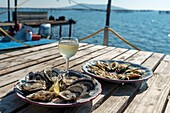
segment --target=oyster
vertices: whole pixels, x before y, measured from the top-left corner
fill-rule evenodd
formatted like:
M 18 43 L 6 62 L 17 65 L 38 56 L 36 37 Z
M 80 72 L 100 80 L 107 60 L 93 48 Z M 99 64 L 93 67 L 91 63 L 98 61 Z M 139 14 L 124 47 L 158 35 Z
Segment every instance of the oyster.
M 63 91 L 59 93 L 59 96 L 68 101 L 75 101 L 79 99 L 80 98 L 82 98 L 89 94 L 90 90 L 94 90 L 95 86 L 95 82 L 93 80 L 84 78 L 82 79 L 77 80 L 71 84 L 70 85 L 69 87 L 68 87 Z
M 95 66 L 89 65 L 88 71 L 95 73 L 99 71 L 100 70 L 102 70 L 100 68 L 94 65 Z
M 118 73 L 117 78 L 123 80 L 128 79 L 129 81 L 129 78 L 124 74 L 119 74 Z
M 110 71 L 111 69 L 111 68 L 108 63 L 98 61 L 97 63 L 96 61 L 96 66 L 100 68 L 100 69 L 105 71 L 106 70 Z
M 63 77 L 62 75 L 62 78 L 59 82 L 60 86 L 62 90 L 66 89 L 66 87 L 67 87 L 73 83 L 75 81 L 79 79 L 79 77 L 75 76 L 68 76 L 64 75 Z
M 76 98 L 76 97 L 75 93 L 72 93 L 72 92 L 68 90 L 65 90 L 61 92 L 60 91 L 59 96 L 60 96 L 65 100 L 69 101 L 70 100 L 75 100 Z
M 94 81 L 95 80 L 85 78 L 83 79 L 81 79 L 76 81 L 72 83 L 73 85 L 76 84 L 80 84 L 84 85 L 81 87 L 85 89 L 85 87 L 87 88 L 86 92 L 87 91 L 89 91 L 94 89 L 96 84 Z M 84 86 L 85 86 L 84 88 L 83 86 Z
M 34 81 L 24 81 L 23 83 L 19 83 L 18 85 L 18 89 L 24 92 L 29 94 L 30 93 L 41 90 L 45 90 L 46 88 L 46 82 L 41 80 L 38 80 Z
M 118 67 L 118 63 L 116 62 L 111 62 L 109 65 L 112 71 L 115 71 L 117 68 Z
M 131 68 L 125 71 L 126 74 L 131 73 L 140 74 L 140 75 L 144 74 L 144 71 L 140 69 L 136 68 Z
M 138 79 L 142 76 L 140 74 L 134 73 L 128 73 L 130 74 L 126 74 L 127 78 L 132 79 Z
M 50 102 L 55 103 L 66 103 L 67 101 L 65 99 L 58 97 L 51 100 L 53 101 Z
M 127 64 L 119 64 L 116 71 L 118 73 L 123 73 L 127 70 L 130 65 L 131 64 L 125 63 Z
M 31 81 L 36 80 L 34 81 L 38 80 L 42 80 L 48 82 L 47 78 L 46 78 L 42 72 L 37 72 L 35 73 L 31 72 L 25 76 L 25 80 L 27 81 Z
M 125 79 L 127 80 L 132 79 L 138 79 L 142 76 L 139 74 L 133 73 L 129 73 L 127 74 L 119 74 L 117 75 L 118 79 L 126 80 Z
M 87 87 L 86 87 L 82 84 L 77 83 L 77 84 L 72 85 L 66 89 L 68 90 L 75 94 L 76 96 L 77 97 L 82 96 L 86 91 L 87 93 Z
M 41 90 L 41 91 L 36 92 L 32 94 L 25 96 L 28 98 L 32 100 L 45 102 L 49 102 L 50 101 L 54 98 L 55 98 L 55 93 L 53 92 Z
M 44 69 L 44 73 L 48 79 L 49 81 L 53 82 L 53 83 L 57 81 L 58 77 L 59 73 L 60 74 L 59 70 L 53 67 L 49 67 L 49 68 Z

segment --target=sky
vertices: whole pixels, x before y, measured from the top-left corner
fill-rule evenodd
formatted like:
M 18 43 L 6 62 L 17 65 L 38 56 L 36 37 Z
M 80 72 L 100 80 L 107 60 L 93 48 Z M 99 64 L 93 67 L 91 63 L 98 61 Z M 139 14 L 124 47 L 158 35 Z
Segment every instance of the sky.
M 112 4 L 113 6 L 117 6 L 129 9 L 143 9 L 160 10 L 170 10 L 170 0 L 112 0 Z M 20 7 L 33 7 L 56 8 L 66 7 L 68 6 L 75 5 L 75 3 L 71 2 L 71 0 L 18 0 L 18 5 L 24 2 Z M 74 1 L 78 3 L 95 4 L 107 4 L 108 0 L 72 0 Z M 9 0 L 0 0 L 0 7 L 7 7 L 7 1 Z M 11 4 L 11 7 L 15 6 L 14 5 L 14 0 L 10 0 Z

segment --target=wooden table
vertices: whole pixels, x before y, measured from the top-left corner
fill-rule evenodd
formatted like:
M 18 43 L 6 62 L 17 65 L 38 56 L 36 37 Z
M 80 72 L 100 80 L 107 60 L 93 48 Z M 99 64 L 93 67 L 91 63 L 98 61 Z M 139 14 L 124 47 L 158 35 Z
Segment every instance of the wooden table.
M 13 90 L 13 87 L 19 79 L 24 77 L 28 73 L 31 71 L 40 71 L 49 66 L 54 66 L 60 69 L 65 67 L 65 61 L 59 53 L 57 46 L 57 42 L 52 44 L 44 45 L 31 48 L 23 49 L 19 50 L 0 54 L 0 99 L 1 97 L 0 105 L 0 112 L 5 113 L 85 113 L 89 112 L 96 113 L 151 113 L 170 113 L 170 59 L 170 55 L 163 54 L 144 51 L 130 50 L 122 48 L 109 47 L 98 45 L 89 44 L 81 43 L 78 53 L 70 59 L 70 68 L 77 71 L 82 71 L 82 65 L 86 62 L 92 60 L 102 60 L 100 59 L 108 60 L 113 59 L 126 61 L 138 64 L 145 66 L 154 71 L 153 77 L 149 79 L 145 85 L 140 90 L 141 83 L 122 84 L 110 83 L 102 81 L 99 81 L 102 85 L 103 92 L 94 100 L 83 105 L 75 107 L 69 108 L 60 108 L 60 109 L 34 105 L 25 102 L 18 98 Z

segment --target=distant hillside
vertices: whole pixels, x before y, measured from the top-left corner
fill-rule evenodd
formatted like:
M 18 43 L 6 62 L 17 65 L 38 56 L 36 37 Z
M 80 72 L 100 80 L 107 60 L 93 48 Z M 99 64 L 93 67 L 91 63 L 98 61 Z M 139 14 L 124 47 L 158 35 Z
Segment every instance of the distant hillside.
M 75 5 L 67 7 L 64 8 L 73 9 L 93 9 L 106 10 L 107 6 L 108 5 L 100 5 L 86 4 L 78 4 L 80 5 Z M 125 10 L 125 9 L 120 7 L 112 6 L 111 9 L 114 10 Z

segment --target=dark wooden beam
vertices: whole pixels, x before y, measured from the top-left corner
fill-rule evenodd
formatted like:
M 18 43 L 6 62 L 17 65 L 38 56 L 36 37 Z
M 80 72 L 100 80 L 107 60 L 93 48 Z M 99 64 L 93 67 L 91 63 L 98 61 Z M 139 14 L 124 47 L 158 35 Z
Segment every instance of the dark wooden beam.
M 8 22 L 10 22 L 10 0 L 8 0 Z
M 108 0 L 107 8 L 106 19 L 106 23 L 104 31 L 104 40 L 103 45 L 108 46 L 108 42 L 109 38 L 108 40 L 109 35 L 109 31 L 108 30 L 110 22 L 110 18 L 111 4 L 111 0 Z
M 111 5 L 111 0 L 108 0 L 107 8 L 106 21 L 106 26 L 109 26 L 110 21 L 110 17 Z
M 15 0 L 15 24 L 17 24 L 17 0 Z

